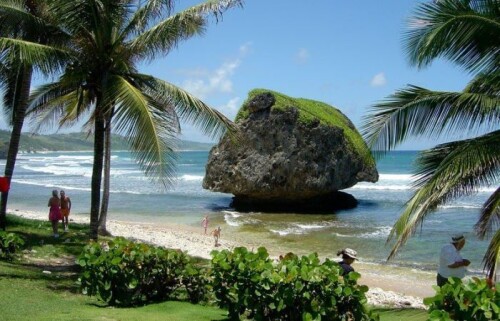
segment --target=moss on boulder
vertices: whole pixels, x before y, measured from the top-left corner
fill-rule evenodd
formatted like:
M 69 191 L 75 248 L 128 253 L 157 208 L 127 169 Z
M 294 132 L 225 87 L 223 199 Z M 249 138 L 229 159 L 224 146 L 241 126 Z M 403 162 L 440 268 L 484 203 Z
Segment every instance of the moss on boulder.
M 226 135 L 210 152 L 203 187 L 209 190 L 235 194 L 234 204 L 249 205 L 250 209 L 266 209 L 275 210 L 281 208 L 310 207 L 311 202 L 328 209 L 350 207 L 354 204 L 351 198 L 339 197 L 339 190 L 351 187 L 360 181 L 376 182 L 378 178 L 374 160 L 366 144 L 350 120 L 337 109 L 322 102 L 300 98 L 292 98 L 280 93 L 263 89 L 256 89 L 251 91 L 237 114 L 236 120 L 242 139 L 235 143 Z M 350 204 L 344 206 L 338 203 Z
M 306 125 L 318 122 L 326 126 L 335 126 L 343 129 L 347 139 L 352 148 L 355 149 L 370 166 L 375 166 L 375 161 L 370 151 L 362 137 L 350 120 L 338 109 L 325 103 L 318 101 L 302 98 L 292 98 L 281 93 L 265 89 L 255 89 L 250 91 L 247 98 L 236 115 L 235 122 L 237 123 L 242 121 L 250 116 L 250 111 L 247 104 L 260 95 L 267 93 L 271 93 L 275 98 L 275 104 L 271 106 L 271 110 L 276 111 L 285 111 L 291 108 L 296 108 L 299 112 L 299 121 Z

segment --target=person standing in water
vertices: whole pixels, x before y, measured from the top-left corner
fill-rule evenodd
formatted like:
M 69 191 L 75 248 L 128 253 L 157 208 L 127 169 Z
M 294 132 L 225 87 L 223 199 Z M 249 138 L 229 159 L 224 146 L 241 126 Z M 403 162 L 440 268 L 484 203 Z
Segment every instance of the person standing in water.
M 64 229 L 64 231 L 67 232 L 69 227 L 68 228 L 69 222 L 69 216 L 71 208 L 71 199 L 67 196 L 66 196 L 64 191 L 62 189 L 60 192 L 60 201 L 61 207 L 60 205 L 62 218 Z
M 219 225 L 217 228 L 213 230 L 212 234 L 214 237 L 215 245 L 216 247 L 220 245 L 219 242 L 219 241 L 221 234 L 221 228 Z
M 52 191 L 52 196 L 49 200 L 48 202 L 49 212 L 49 220 L 51 221 L 54 239 L 59 237 L 58 230 L 58 221 L 62 218 L 61 213 L 60 207 L 61 203 L 59 197 L 58 198 L 58 193 L 57 189 Z
M 202 226 L 204 229 L 204 233 L 206 236 L 207 232 L 208 224 L 209 224 L 209 220 L 208 215 L 205 215 L 202 221 Z

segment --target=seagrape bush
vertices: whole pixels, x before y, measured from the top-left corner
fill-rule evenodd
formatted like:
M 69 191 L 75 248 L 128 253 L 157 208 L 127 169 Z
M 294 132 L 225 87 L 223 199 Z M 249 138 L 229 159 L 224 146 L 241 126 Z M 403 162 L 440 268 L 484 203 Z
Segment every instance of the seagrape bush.
M 465 283 L 461 280 L 457 278 L 453 278 L 449 284 L 445 284 L 440 288 L 435 285 L 436 293 L 434 297 L 425 298 L 424 303 L 429 306 L 429 321 L 438 321 L 461 320 L 473 321 L 500 320 L 500 293 L 494 288 L 489 288 L 485 280 L 475 278 Z
M 192 263 L 190 258 L 182 252 L 177 250 L 171 250 L 142 243 L 138 243 L 122 238 L 116 238 L 112 241 L 101 243 L 93 242 L 86 246 L 77 260 L 82 269 L 79 281 L 82 292 L 90 296 L 96 296 L 101 300 L 111 305 L 128 306 L 163 301 L 171 297 L 176 291 L 184 290 L 191 302 L 196 303 L 205 297 L 206 287 L 206 272 Z
M 0 231 L 0 259 L 12 260 L 16 252 L 24 245 L 24 241 L 21 237 L 16 234 L 12 233 L 7 233 L 3 231 Z
M 316 253 L 307 256 L 299 257 L 290 253 L 278 262 L 270 259 L 266 249 L 261 247 L 255 252 L 250 251 L 243 247 L 239 247 L 231 251 L 225 250 L 212 252 L 211 267 L 211 283 L 215 298 L 219 307 L 227 309 L 231 320 L 240 320 L 241 316 L 256 320 L 374 320 L 365 308 L 367 287 L 358 285 L 356 281 L 360 275 L 356 273 L 351 273 L 345 278 L 341 277 L 339 265 L 331 260 L 321 262 Z

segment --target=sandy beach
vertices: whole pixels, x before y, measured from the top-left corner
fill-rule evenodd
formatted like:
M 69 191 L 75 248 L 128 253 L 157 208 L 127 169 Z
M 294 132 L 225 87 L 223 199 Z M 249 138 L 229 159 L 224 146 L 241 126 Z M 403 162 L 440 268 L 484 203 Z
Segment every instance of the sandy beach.
M 250 249 L 255 249 L 264 245 L 246 240 L 239 239 L 237 235 L 225 235 L 223 229 L 219 245 L 215 246 L 213 237 L 209 233 L 205 235 L 202 228 L 196 228 L 191 226 L 178 224 L 159 224 L 130 222 L 110 220 L 106 223 L 108 230 L 115 236 L 121 236 L 169 248 L 180 249 L 190 255 L 209 259 L 212 250 L 232 249 L 239 246 L 244 246 Z M 388 267 L 375 264 L 366 264 L 357 261 L 353 266 L 362 276 L 359 283 L 369 286 L 368 299 L 370 304 L 380 306 L 426 308 L 422 302 L 422 298 L 433 295 L 433 274 L 401 268 Z M 45 220 L 47 218 L 45 213 L 22 211 L 15 209 L 7 212 L 24 218 Z M 70 230 L 71 222 L 82 223 L 88 223 L 89 219 L 70 216 Z M 280 253 L 273 252 L 273 249 L 268 249 L 271 257 L 278 257 Z

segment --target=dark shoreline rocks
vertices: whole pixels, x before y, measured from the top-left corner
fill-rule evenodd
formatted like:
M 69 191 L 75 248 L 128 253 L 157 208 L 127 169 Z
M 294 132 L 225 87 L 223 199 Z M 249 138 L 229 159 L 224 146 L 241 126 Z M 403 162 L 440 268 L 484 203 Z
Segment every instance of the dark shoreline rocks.
M 358 201 L 351 194 L 340 191 L 305 199 L 291 200 L 266 200 L 258 199 L 258 200 L 241 196 L 235 196 L 229 206 L 240 212 L 252 212 L 256 211 L 260 212 L 283 213 L 298 213 L 321 214 L 330 214 L 339 210 L 351 209 L 357 207 Z

